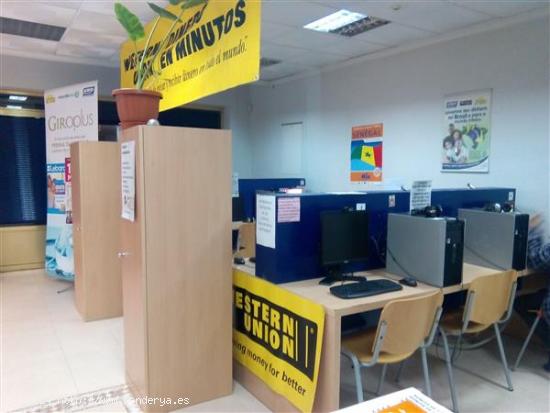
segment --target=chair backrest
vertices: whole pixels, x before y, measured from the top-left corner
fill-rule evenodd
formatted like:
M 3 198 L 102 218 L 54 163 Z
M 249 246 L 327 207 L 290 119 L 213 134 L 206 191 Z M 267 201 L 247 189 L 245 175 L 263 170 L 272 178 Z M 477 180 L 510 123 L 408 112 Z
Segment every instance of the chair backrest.
M 492 324 L 500 320 L 504 315 L 508 308 L 513 283 L 517 280 L 517 272 L 513 270 L 479 277 L 472 281 L 468 291 L 475 293 L 470 313 L 469 321 L 475 322 L 481 324 Z
M 443 300 L 443 296 L 442 292 L 438 290 L 423 296 L 406 299 L 400 299 L 392 301 L 385 305 L 382 311 L 378 325 L 377 338 L 380 331 L 382 323 L 386 322 L 386 330 L 381 349 L 382 352 L 393 354 L 404 354 L 412 352 L 419 348 L 430 333 L 432 327 L 439 307 L 441 307 Z M 377 343 L 374 343 L 372 351 Z
M 239 228 L 239 249 L 236 254 L 236 255 L 244 258 L 255 257 L 256 237 L 256 223 L 243 223 Z

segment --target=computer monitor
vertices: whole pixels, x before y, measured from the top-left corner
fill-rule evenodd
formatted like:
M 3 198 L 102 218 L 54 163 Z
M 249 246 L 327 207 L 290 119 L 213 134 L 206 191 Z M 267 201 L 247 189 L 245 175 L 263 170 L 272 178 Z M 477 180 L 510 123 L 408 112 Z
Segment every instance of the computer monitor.
M 347 264 L 367 261 L 368 257 L 369 232 L 368 229 L 368 214 L 366 211 L 344 210 L 338 211 L 325 211 L 321 212 L 321 264 L 329 274 L 320 282 L 327 285 L 339 280 L 350 280 L 361 281 L 365 279 L 364 277 L 356 277 L 344 276 L 343 272 Z
M 235 222 L 239 221 L 243 221 L 245 220 L 244 213 L 244 202 L 242 197 L 238 196 L 233 196 L 232 199 L 232 221 Z

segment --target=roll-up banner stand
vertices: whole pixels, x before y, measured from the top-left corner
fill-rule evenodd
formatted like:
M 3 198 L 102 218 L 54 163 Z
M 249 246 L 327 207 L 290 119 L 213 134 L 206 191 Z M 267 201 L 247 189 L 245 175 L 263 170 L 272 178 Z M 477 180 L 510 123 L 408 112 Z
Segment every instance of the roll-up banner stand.
M 71 183 L 70 152 L 70 144 L 79 141 L 98 141 L 98 81 L 88 82 L 59 88 L 46 91 L 44 96 L 45 106 L 46 130 L 47 197 L 47 223 L 45 261 L 45 270 L 49 276 L 70 281 L 74 280 L 74 272 L 72 220 Z

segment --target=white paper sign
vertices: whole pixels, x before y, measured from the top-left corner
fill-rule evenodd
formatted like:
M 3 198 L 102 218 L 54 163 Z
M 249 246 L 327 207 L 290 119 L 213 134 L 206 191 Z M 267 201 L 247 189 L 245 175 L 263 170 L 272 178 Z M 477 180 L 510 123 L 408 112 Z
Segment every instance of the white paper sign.
M 411 188 L 410 195 L 410 210 L 424 209 L 427 206 L 431 205 L 431 200 L 432 180 L 425 180 L 423 181 L 414 181 Z
M 238 197 L 239 195 L 239 188 L 238 184 L 239 178 L 239 174 L 235 172 L 235 173 L 232 174 L 232 196 L 234 197 Z
M 121 143 L 121 172 L 122 210 L 121 214 L 122 218 L 126 219 L 133 222 L 135 219 L 135 141 Z
M 275 248 L 276 244 L 275 240 L 276 232 L 275 212 L 276 208 L 274 195 L 256 195 L 256 212 L 257 210 L 256 234 L 257 244 L 271 248 Z
M 300 222 L 300 205 L 301 205 L 299 197 L 278 197 L 277 220 L 278 223 Z

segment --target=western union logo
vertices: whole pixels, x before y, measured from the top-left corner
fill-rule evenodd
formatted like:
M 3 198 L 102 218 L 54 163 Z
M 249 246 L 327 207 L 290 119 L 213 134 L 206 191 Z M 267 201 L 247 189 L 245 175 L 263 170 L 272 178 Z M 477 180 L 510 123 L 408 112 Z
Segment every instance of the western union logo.
M 52 95 L 46 95 L 46 98 L 45 99 L 47 104 L 54 103 L 55 101 L 55 97 Z
M 313 379 L 315 368 L 315 359 L 318 329 L 317 324 L 273 303 L 242 288 L 234 286 L 234 299 L 235 315 L 234 319 L 235 329 L 266 349 L 273 355 L 290 364 L 307 376 L 308 378 Z

